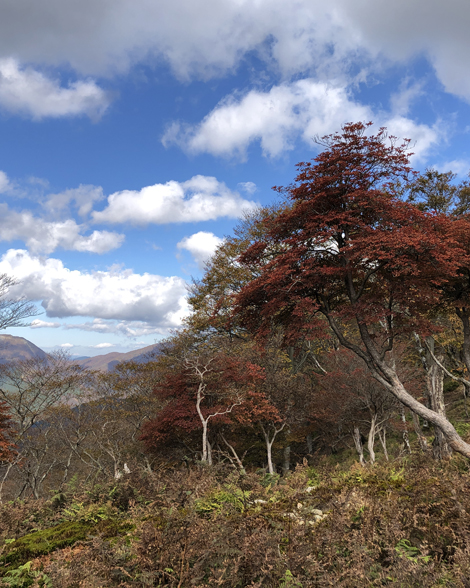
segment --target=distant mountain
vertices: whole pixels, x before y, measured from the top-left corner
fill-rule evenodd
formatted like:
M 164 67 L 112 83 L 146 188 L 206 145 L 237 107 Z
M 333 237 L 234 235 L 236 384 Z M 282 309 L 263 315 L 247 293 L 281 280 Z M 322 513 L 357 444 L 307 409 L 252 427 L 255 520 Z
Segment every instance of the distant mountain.
M 159 344 L 154 344 L 149 346 L 131 351 L 126 353 L 112 352 L 104 355 L 100 355 L 93 357 L 87 357 L 73 358 L 74 362 L 87 369 L 103 371 L 112 371 L 117 364 L 123 361 L 133 360 L 137 362 L 146 362 L 153 356 L 158 353 Z M 5 334 L 0 336 L 0 364 L 4 364 L 13 361 L 30 359 L 34 357 L 47 358 L 48 354 L 25 338 Z
M 20 337 L 4 334 L 0 336 L 0 364 L 4 364 L 13 361 L 30 359 L 35 357 L 46 358 L 47 354 L 41 349 L 23 337 Z
M 73 360 L 78 364 L 87 369 L 103 371 L 112 371 L 117 364 L 124 361 L 134 360 L 139 363 L 144 363 L 157 354 L 158 354 L 159 344 L 154 344 L 149 346 L 131 351 L 126 353 L 112 352 L 104 355 L 100 355 L 84 359 Z

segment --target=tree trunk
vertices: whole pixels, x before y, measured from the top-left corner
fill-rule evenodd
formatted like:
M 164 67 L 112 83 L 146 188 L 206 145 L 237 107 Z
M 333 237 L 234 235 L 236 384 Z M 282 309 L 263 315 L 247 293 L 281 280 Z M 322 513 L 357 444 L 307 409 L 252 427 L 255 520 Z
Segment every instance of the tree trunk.
M 467 402 L 467 400 L 469 396 L 470 391 L 470 387 L 469 385 L 465 383 L 464 386 L 463 396 L 463 400 L 465 412 L 466 417 L 468 418 L 469 416 Z
M 451 423 L 443 416 L 426 407 L 408 393 L 397 376 L 394 376 L 392 385 L 387 386 L 389 390 L 393 393 L 395 397 L 417 415 L 426 420 L 442 431 L 446 438 L 447 442 L 453 450 L 461 454 L 470 459 L 470 445 L 463 441 Z M 379 380 L 383 382 L 383 378 Z
M 271 439 L 269 433 L 269 429 L 261 423 L 260 424 L 265 440 L 266 444 L 268 467 L 268 473 L 272 474 L 276 473 L 274 465 L 272 459 L 272 447 L 277 434 L 281 432 L 287 423 L 283 423 L 278 429 L 274 424 L 273 427 L 273 433 Z
M 272 459 L 272 442 L 271 442 L 267 439 L 266 438 L 267 451 L 267 455 L 268 471 L 270 474 L 274 474 L 275 470 Z
M 368 443 L 369 459 L 371 465 L 375 463 L 375 455 L 374 446 L 376 433 L 376 429 L 377 415 L 375 414 L 371 417 L 371 422 L 368 437 Z
M 208 465 L 212 466 L 213 462 L 212 457 L 212 447 L 209 441 L 206 436 L 207 459 L 207 461 Z M 207 435 L 207 430 L 206 433 Z
M 244 474 L 247 472 L 246 471 L 242 462 L 242 460 L 238 455 L 235 449 L 232 444 L 229 443 L 226 439 L 222 433 L 221 437 L 224 442 L 227 446 L 231 452 L 240 471 L 240 473 Z
M 427 440 L 423 433 L 419 422 L 419 418 L 417 414 L 413 413 L 412 412 L 412 417 L 413 421 L 414 429 L 418 439 L 422 452 L 426 454 L 427 453 L 429 448 L 428 447 Z
M 404 448 L 410 455 L 411 453 L 411 447 L 410 445 L 408 432 L 406 420 L 405 410 L 403 406 L 402 405 L 400 411 L 401 415 L 401 419 L 403 423 L 404 428 L 402 438 L 403 436 L 403 440 Z
M 384 452 L 384 454 L 386 461 L 389 461 L 389 457 L 386 442 L 386 430 L 387 429 L 383 428 L 378 431 L 378 436 Z
M 426 407 L 412 396 L 405 388 L 394 369 L 383 360 L 376 347 L 365 324 L 361 323 L 359 326 L 362 339 L 367 349 L 368 358 L 362 350 L 358 349 L 358 355 L 366 361 L 371 371 L 372 376 L 385 386 L 395 397 L 399 401 L 423 419 L 428 421 L 433 425 L 441 430 L 445 437 L 449 446 L 455 451 L 470 459 L 470 445 L 465 442 L 458 434 L 453 425 L 448 421 L 446 417 Z
M 361 434 L 359 428 L 356 426 L 354 429 L 353 437 L 356 449 L 359 456 L 359 460 L 361 465 L 365 465 L 363 446 L 361 438 Z
M 444 373 L 443 369 L 438 365 L 434 359 L 433 354 L 435 354 L 435 340 L 431 337 L 426 338 L 427 347 L 426 360 L 427 366 L 426 381 L 430 408 L 438 414 L 446 418 L 445 406 L 443 389 Z M 435 437 L 433 443 L 433 455 L 435 459 L 441 459 L 450 457 L 452 452 L 443 433 L 437 426 L 434 427 Z M 445 357 L 436 355 L 438 360 L 441 365 Z
M 286 447 L 285 446 L 283 453 L 283 473 L 286 474 L 290 469 L 290 459 L 291 449 L 290 445 Z
M 207 462 L 208 460 L 209 453 L 208 442 L 207 420 L 203 420 L 202 424 L 203 424 L 202 446 L 202 457 L 201 461 L 203 462 Z

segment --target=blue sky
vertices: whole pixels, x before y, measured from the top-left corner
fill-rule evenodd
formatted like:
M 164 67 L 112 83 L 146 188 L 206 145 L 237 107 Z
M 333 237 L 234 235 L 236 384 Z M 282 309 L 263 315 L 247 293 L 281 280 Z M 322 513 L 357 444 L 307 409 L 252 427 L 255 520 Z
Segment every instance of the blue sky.
M 470 170 L 470 36 L 470 5 L 467 0 L 396 0 L 392 3 L 379 0 L 183 0 L 4 0 L 0 7 L 0 271 L 21 281 L 11 294 L 35 300 L 41 313 L 29 327 L 10 329 L 5 332 L 25 337 L 46 350 L 63 347 L 76 356 L 127 350 L 153 343 L 179 326 L 186 312 L 186 283 L 200 274 L 203 264 L 244 211 L 276 199 L 271 187 L 292 182 L 296 162 L 314 157 L 317 152 L 313 137 L 336 131 L 346 122 L 361 120 L 387 126 L 391 134 L 413 139 L 413 166 L 455 171 L 462 180 Z

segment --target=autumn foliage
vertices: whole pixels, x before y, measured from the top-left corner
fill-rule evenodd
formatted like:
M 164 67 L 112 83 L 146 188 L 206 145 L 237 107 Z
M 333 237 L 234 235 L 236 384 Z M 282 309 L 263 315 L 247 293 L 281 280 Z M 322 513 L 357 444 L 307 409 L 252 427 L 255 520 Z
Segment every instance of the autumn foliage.
M 212 418 L 213 425 L 221 425 L 243 420 L 248 423 L 264 414 L 270 415 L 270 411 L 275 412 L 261 392 L 256 390 L 258 383 L 264 379 L 263 370 L 258 366 L 222 352 L 218 352 L 196 363 L 188 358 L 178 361 L 171 365 L 155 388 L 154 393 L 165 405 L 156 417 L 145 424 L 141 438 L 148 449 L 153 449 L 166 442 L 184 438 L 201 428 L 201 419 L 197 411 L 197 398 L 202 380 L 204 388 L 201 398 L 200 407 L 203 419 Z M 198 368 L 206 369 L 203 381 L 198 374 Z
M 13 459 L 15 455 L 15 445 L 11 439 L 12 427 L 11 417 L 8 411 L 8 405 L 4 402 L 0 402 L 0 464 L 7 462 Z

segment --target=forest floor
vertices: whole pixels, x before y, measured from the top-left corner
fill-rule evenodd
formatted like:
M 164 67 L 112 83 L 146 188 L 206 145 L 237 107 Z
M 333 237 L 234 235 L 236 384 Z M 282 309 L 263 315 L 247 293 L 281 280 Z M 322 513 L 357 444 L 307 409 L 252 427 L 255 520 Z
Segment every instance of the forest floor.
M 0 507 L 0 585 L 14 587 L 95 588 L 164 586 L 179 588 L 214 586 L 230 588 L 241 587 L 304 588 L 317 586 L 356 587 L 378 586 L 470 588 L 470 465 L 459 455 L 442 464 L 419 454 L 363 467 L 356 463 L 333 465 L 326 458 L 314 467 L 302 465 L 283 478 L 257 472 L 239 473 L 221 466 L 163 467 L 157 472 L 132 473 L 117 482 L 67 490 L 46 500 L 18 500 Z

